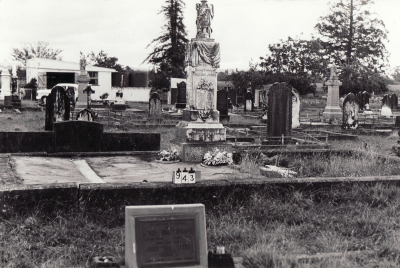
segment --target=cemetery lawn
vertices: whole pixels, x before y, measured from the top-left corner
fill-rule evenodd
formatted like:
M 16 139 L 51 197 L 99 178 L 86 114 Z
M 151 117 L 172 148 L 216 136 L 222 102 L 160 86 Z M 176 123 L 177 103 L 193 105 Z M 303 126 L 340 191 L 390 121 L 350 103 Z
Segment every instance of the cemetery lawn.
M 398 242 L 400 238 L 400 191 L 397 183 L 342 183 L 338 184 L 289 187 L 276 185 L 254 186 L 249 188 L 235 187 L 230 193 L 220 188 L 220 194 L 206 197 L 199 202 L 205 204 L 208 248 L 214 251 L 217 245 L 225 245 L 226 251 L 236 256 L 242 256 L 246 267 L 398 267 L 400 258 L 400 246 Z M 88 267 L 91 258 L 95 256 L 113 256 L 122 261 L 124 257 L 124 206 L 105 210 L 106 206 L 95 208 L 95 213 L 79 211 L 54 211 L 46 213 L 40 209 L 43 203 L 37 205 L 35 209 L 16 214 L 0 216 L 0 267 Z M 326 253 L 339 252 L 343 253 L 358 250 L 365 252 L 357 257 L 345 256 L 336 258 L 308 261 L 295 260 L 297 254 L 308 253 Z M 186 203 L 200 203 L 189 198 Z M 173 203 L 183 199 L 176 198 Z

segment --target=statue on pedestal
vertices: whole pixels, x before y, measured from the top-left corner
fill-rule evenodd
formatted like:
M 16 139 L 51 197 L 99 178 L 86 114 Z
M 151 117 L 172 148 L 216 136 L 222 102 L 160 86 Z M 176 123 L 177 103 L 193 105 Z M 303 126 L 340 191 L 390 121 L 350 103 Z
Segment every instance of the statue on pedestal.
M 210 38 L 212 32 L 211 23 L 212 20 L 214 16 L 214 8 L 212 4 L 211 3 L 209 8 L 209 5 L 208 7 L 207 0 L 202 0 L 200 4 L 196 4 L 197 14 L 196 24 L 197 26 L 197 33 L 196 38 Z
M 336 65 L 333 63 L 330 68 L 330 76 L 329 80 L 334 80 L 338 78 L 337 73 L 336 75 L 337 70 Z
M 83 71 L 85 70 L 87 63 L 86 64 L 86 59 L 82 52 L 81 51 L 80 66 L 80 70 Z

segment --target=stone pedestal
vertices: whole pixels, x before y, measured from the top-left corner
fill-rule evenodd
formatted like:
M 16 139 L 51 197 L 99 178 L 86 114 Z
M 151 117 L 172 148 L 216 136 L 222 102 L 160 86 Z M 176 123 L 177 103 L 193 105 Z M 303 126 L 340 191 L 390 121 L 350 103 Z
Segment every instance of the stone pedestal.
M 11 77 L 7 68 L 3 68 L 2 72 L 1 73 L 1 87 L 0 100 L 4 100 L 5 98 L 3 97 L 7 96 L 11 96 Z
M 182 121 L 176 126 L 175 133 L 175 139 L 170 142 L 177 145 L 182 161 L 187 162 L 200 162 L 207 151 L 212 151 L 216 149 L 223 151 L 232 152 L 232 145 L 226 142 L 226 130 L 222 124 L 216 122 L 214 123 L 186 122 Z
M 186 108 L 183 112 L 183 120 L 176 127 L 175 138 L 172 142 L 180 147 L 182 161 L 201 161 L 204 154 L 217 148 L 223 151 L 231 151 L 232 146 L 226 143 L 226 129 L 219 123 L 220 117 L 220 113 L 217 107 L 217 70 L 220 65 L 220 45 L 212 39 L 210 39 L 211 29 L 211 21 L 213 10 L 207 6 L 206 1 L 202 1 L 202 4 L 197 5 L 198 16 L 196 22 L 198 29 L 196 37 L 189 42 L 187 46 L 185 58 L 187 79 L 186 80 Z M 182 95 L 180 98 L 184 99 Z
M 324 84 L 328 86 L 327 105 L 324 110 L 323 114 L 323 118 L 326 119 L 342 119 L 342 111 L 340 107 L 339 96 L 339 86 L 342 84 L 338 79 L 335 72 L 337 67 L 333 66 L 331 70 L 331 74 L 330 79 Z
M 90 78 L 86 70 L 81 70 L 77 80 L 78 84 L 78 102 L 77 102 L 75 107 L 79 109 L 86 108 L 87 106 L 87 96 L 85 96 L 84 92 L 83 92 L 89 84 Z

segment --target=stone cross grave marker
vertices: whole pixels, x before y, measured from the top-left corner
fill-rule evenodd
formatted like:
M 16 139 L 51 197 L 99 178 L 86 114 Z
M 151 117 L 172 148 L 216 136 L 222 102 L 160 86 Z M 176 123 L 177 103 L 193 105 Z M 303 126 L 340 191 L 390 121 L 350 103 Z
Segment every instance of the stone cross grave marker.
M 185 205 L 166 205 L 144 206 L 127 206 L 125 209 L 125 268 L 152 267 L 172 267 L 203 268 L 207 268 L 207 248 L 205 214 L 205 207 L 201 204 L 189 204 Z
M 270 89 L 268 95 L 268 116 L 267 137 L 279 137 L 282 135 L 291 136 L 292 124 L 292 88 L 285 83 L 275 83 Z
M 157 117 L 157 119 L 161 118 L 162 108 L 161 99 L 158 93 L 156 92 L 155 92 L 151 94 L 151 98 L 149 100 L 149 118 L 156 119 Z
M 359 105 L 359 98 L 355 95 L 353 93 L 349 93 L 345 98 L 343 104 L 343 111 L 342 128 L 345 129 L 356 129 L 358 128 L 358 124 L 359 118 L 358 114 L 360 106 Z
M 299 94 L 297 90 L 293 88 L 292 91 L 292 129 L 300 127 L 300 123 L 299 119 L 300 117 L 300 98 Z

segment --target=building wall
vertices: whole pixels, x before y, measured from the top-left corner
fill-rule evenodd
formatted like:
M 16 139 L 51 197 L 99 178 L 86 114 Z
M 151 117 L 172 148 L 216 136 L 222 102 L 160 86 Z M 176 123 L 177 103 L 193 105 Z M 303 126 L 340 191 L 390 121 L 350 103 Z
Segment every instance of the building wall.
M 127 101 L 140 102 L 149 102 L 151 88 L 149 87 L 134 87 L 136 88 L 130 87 L 126 87 L 122 88 L 123 98 L 122 99 Z M 111 93 L 107 100 L 115 100 L 116 98 L 116 94 L 121 88 L 119 87 L 112 87 L 111 89 Z
M 111 73 L 107 72 L 98 72 L 99 77 L 98 80 L 98 85 L 93 85 L 92 88 L 95 92 L 93 95 L 91 95 L 92 100 L 101 100 L 100 97 L 102 94 L 107 93 L 110 95 L 111 95 Z

